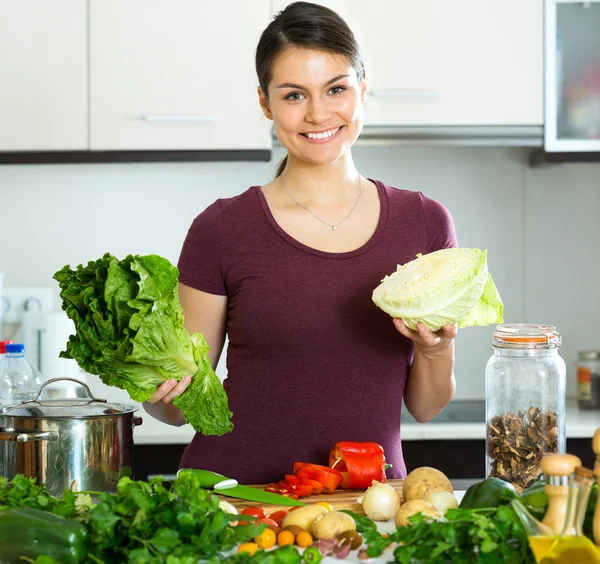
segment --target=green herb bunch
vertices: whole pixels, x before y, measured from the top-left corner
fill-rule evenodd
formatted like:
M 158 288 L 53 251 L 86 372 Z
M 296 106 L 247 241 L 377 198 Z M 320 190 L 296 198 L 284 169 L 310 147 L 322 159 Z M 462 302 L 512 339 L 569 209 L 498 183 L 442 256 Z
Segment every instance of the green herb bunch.
M 111 563 L 131 562 L 142 563 L 195 564 L 200 559 L 218 558 L 221 552 L 225 552 L 259 534 L 266 526 L 252 523 L 232 527 L 228 524 L 237 517 L 220 510 L 218 498 L 208 491 L 202 488 L 193 472 L 181 472 L 170 488 L 158 477 L 146 482 L 123 478 L 119 481 L 117 494 L 101 493 L 98 498 L 99 503 L 88 513 L 90 540 L 90 552 L 94 562 Z
M 446 512 L 443 519 L 435 521 L 421 514 L 411 517 L 412 526 L 399 528 L 388 536 L 383 536 L 375 530 L 368 530 L 363 533 L 368 548 L 366 553 L 370 557 L 380 556 L 391 543 L 399 544 L 394 550 L 395 561 L 401 564 L 470 564 L 474 563 L 491 564 L 529 564 L 535 561 L 528 544 L 526 533 L 515 512 L 510 506 L 502 506 L 492 509 L 451 509 Z
M 48 511 L 66 518 L 81 519 L 92 505 L 91 497 L 86 494 L 77 494 L 67 489 L 60 500 L 51 494 L 44 485 L 37 485 L 35 478 L 26 478 L 23 474 L 18 474 L 9 482 L 8 478 L 0 476 L 0 511 L 20 507 L 28 507 Z
M 164 482 L 160 476 L 147 482 L 121 478 L 116 493 L 78 492 L 66 491 L 61 499 L 52 496 L 43 485 L 37 485 L 34 479 L 18 475 L 12 480 L 0 477 L 0 511 L 18 507 L 28 507 L 48 511 L 84 524 L 88 532 L 88 552 L 84 564 L 196 564 L 201 561 L 211 564 L 223 563 L 234 564 L 299 564 L 302 558 L 296 546 L 286 546 L 270 551 L 260 550 L 252 557 L 246 553 L 236 554 L 233 550 L 237 545 L 251 540 L 265 529 L 266 525 L 253 523 L 254 517 L 245 516 L 246 525 L 230 526 L 240 517 L 224 512 L 219 506 L 219 499 L 211 491 L 203 489 L 195 472 L 181 471 L 174 482 Z M 36 564 L 57 564 L 49 554 L 37 557 Z M 96 498 L 93 504 L 90 493 Z

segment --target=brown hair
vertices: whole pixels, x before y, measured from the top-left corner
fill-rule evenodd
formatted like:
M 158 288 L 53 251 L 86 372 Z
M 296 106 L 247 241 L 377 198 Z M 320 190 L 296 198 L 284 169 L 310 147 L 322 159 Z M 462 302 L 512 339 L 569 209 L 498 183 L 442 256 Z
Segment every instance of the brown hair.
M 365 77 L 364 65 L 356 38 L 347 24 L 337 13 L 326 7 L 308 2 L 299 1 L 291 4 L 279 13 L 262 33 L 256 50 L 255 63 L 258 80 L 264 94 L 268 97 L 268 87 L 272 78 L 272 66 L 275 59 L 289 46 L 319 50 L 346 57 L 356 72 L 360 83 Z M 287 163 L 287 155 L 277 168 L 276 177 L 281 175 Z

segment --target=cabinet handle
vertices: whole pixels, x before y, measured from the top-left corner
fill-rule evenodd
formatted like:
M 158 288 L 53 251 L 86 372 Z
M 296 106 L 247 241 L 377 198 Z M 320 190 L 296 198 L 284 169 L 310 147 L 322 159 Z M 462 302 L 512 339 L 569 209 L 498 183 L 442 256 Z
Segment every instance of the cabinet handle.
M 192 116 L 152 115 L 145 115 L 141 117 L 145 122 L 166 123 L 208 123 L 213 122 L 217 119 L 213 116 Z
M 371 97 L 386 97 L 409 98 L 430 98 L 439 96 L 439 92 L 435 90 L 423 89 L 418 90 L 406 89 L 381 89 L 377 90 L 371 90 L 368 92 Z

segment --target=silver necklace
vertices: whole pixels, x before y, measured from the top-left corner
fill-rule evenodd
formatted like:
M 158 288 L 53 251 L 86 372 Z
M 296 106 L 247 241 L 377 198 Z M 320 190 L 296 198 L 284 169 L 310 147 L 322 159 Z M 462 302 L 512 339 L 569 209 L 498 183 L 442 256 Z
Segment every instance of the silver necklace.
M 332 228 L 333 231 L 336 231 L 339 226 L 350 216 L 356 207 L 359 201 L 362 194 L 362 180 L 359 174 L 359 194 L 355 202 L 350 210 L 346 216 L 342 220 L 335 224 L 331 224 L 325 221 L 319 217 L 312 211 L 307 207 L 297 201 L 293 194 L 288 189 L 283 177 L 279 177 L 285 190 L 294 202 L 300 207 L 307 211 L 320 222 Z

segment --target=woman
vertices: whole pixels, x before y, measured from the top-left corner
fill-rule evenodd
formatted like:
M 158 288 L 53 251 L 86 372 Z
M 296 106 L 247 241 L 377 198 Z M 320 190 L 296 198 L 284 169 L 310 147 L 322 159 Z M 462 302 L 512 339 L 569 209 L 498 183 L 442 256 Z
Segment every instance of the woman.
M 387 473 L 389 478 L 406 476 L 400 438 L 401 400 L 418 421 L 429 421 L 451 400 L 454 391 L 453 356 L 454 326 L 447 326 L 434 335 L 422 324 L 414 332 L 373 305 L 370 294 L 384 276 L 420 254 L 457 245 L 452 220 L 445 207 L 417 192 L 399 190 L 359 175 L 350 151 L 362 128 L 366 92 L 365 71 L 354 36 L 342 19 L 328 8 L 298 1 L 281 12 L 263 32 L 256 51 L 259 103 L 288 154 L 273 181 L 261 187 L 254 186 L 234 198 L 218 200 L 197 217 L 189 231 L 180 258 L 180 296 L 188 331 L 202 333 L 209 344 L 213 367 L 218 361 L 227 334 L 229 338 L 226 387 L 235 430 L 221 437 L 196 436 L 185 452 L 180 466 L 210 469 L 247 484 L 280 480 L 298 460 L 327 465 L 327 454 L 337 440 L 372 441 L 381 444 L 392 467 Z M 145 406 L 149 413 L 168 424 L 183 425 L 183 416 L 170 402 L 187 388 L 188 378 L 175 385 L 174 381 L 164 383 Z

